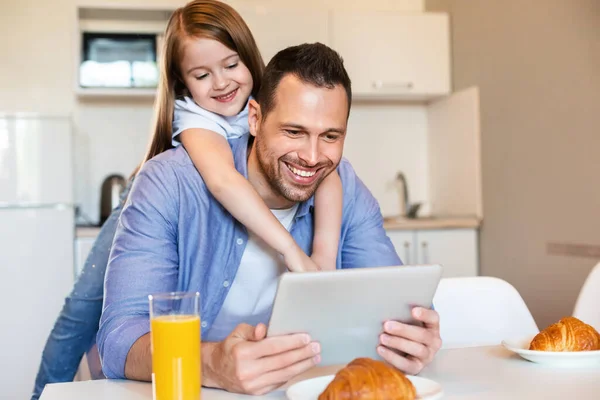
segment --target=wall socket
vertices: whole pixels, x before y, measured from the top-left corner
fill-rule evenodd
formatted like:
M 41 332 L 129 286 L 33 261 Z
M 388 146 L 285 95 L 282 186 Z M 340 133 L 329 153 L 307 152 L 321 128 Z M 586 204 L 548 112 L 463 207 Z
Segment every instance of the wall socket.
M 589 258 L 600 259 L 600 245 L 574 244 L 569 243 L 565 243 L 549 242 L 547 245 L 547 253 L 553 255 L 560 255 L 576 257 L 584 257 Z

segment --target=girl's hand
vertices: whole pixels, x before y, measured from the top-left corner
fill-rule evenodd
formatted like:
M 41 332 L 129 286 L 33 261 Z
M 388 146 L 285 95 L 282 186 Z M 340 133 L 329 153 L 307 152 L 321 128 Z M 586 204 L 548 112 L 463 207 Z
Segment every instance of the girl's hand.
M 335 257 L 332 258 L 320 253 L 316 253 L 313 248 L 313 253 L 311 257 L 311 260 L 318 265 L 319 269 L 325 271 L 332 271 L 336 269 L 336 261 Z
M 305 254 L 303 250 L 296 245 L 295 248 L 283 254 L 285 264 L 290 271 L 295 272 L 301 272 L 320 271 L 321 269 L 312 259 Z

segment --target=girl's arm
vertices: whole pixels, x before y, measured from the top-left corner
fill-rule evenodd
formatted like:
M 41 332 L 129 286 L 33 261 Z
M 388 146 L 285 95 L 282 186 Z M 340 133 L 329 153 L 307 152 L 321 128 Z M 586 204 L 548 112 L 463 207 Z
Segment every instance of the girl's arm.
M 216 132 L 204 129 L 187 129 L 180 134 L 181 141 L 212 195 L 241 223 L 283 256 L 289 270 L 297 272 L 319 269 L 297 244 L 290 234 L 276 218 L 249 182 L 235 168 L 233 156 L 227 140 Z
M 343 194 L 341 179 L 335 169 L 320 185 L 315 194 L 315 231 L 313 243 L 313 250 L 311 258 L 322 270 L 335 270 L 342 222 Z

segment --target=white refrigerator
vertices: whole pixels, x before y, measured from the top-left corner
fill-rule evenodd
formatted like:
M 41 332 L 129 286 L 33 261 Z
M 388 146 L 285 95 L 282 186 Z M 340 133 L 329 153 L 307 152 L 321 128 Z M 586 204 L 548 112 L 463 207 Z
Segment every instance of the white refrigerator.
M 67 116 L 26 114 L 0 114 L 0 359 L 0 399 L 29 399 L 45 342 L 66 296 L 73 285 L 73 254 L 74 232 L 72 131 L 71 119 Z

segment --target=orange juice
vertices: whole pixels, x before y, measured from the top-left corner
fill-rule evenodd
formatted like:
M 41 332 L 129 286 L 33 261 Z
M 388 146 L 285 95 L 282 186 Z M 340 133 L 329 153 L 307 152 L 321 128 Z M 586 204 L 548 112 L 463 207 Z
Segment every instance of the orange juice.
M 154 400 L 199 400 L 201 387 L 201 361 L 200 318 L 196 315 L 166 315 L 151 318 L 152 364 L 153 370 Z

